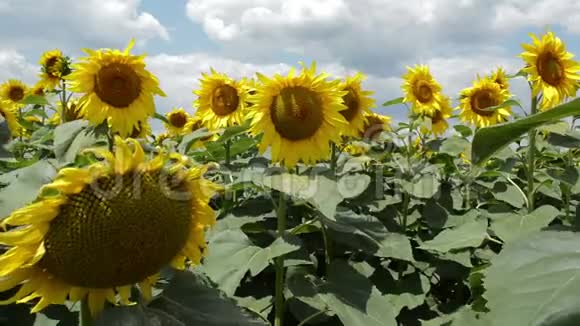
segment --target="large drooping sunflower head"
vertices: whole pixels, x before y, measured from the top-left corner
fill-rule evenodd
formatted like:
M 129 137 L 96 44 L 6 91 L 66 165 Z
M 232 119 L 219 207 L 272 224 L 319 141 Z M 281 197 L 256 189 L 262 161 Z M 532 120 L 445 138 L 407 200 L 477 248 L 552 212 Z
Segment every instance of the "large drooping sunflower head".
M 41 77 L 42 82 L 49 91 L 56 88 L 61 80 L 66 63 L 65 59 L 62 52 L 58 49 L 54 49 L 46 52 L 42 55 L 39 61 L 41 68 L 40 79 Z
M 411 103 L 412 109 L 415 114 L 422 115 L 433 115 L 436 110 L 439 110 L 438 104 L 440 99 L 442 88 L 440 84 L 433 77 L 428 66 L 424 65 L 415 65 L 415 67 L 407 67 L 407 73 L 403 76 L 404 82 L 402 86 L 404 93 L 404 102 Z
M 246 83 L 245 79 L 235 80 L 222 73 L 218 73 L 212 67 L 211 74 L 202 73 L 203 78 L 200 81 L 200 89 L 193 91 L 199 97 L 194 101 L 194 105 L 197 109 L 196 114 L 200 117 L 210 130 L 214 130 L 238 124 L 239 125 L 243 124 L 246 112 L 246 104 L 250 89 Z
M 432 134 L 436 136 L 440 136 L 444 134 L 448 127 L 449 126 L 447 121 L 452 115 L 451 99 L 446 96 L 442 96 L 439 104 L 440 110 L 435 111 L 433 116 L 428 117 L 431 121 L 431 126 L 430 130 L 422 127 L 422 132 L 425 134 Z
M 271 145 L 271 156 L 273 162 L 281 162 L 288 167 L 292 167 L 300 160 L 307 164 L 314 163 L 328 158 L 330 153 L 330 142 L 340 142 L 341 136 L 349 126 L 341 111 L 346 109 L 342 99 L 347 93 L 339 89 L 337 82 L 330 82 L 326 81 L 328 74 L 316 74 L 316 65 L 312 64 L 310 68 L 303 66 L 301 71 L 297 76 L 293 68 L 286 77 L 276 73 L 271 79 L 261 74 L 257 75 L 261 83 L 257 92 L 250 100 L 253 104 L 249 113 L 252 120 L 251 133 L 256 134 L 263 133 L 263 137 L 258 149 L 263 153 Z
M 501 86 L 488 78 L 478 78 L 474 83 L 472 87 L 467 88 L 461 91 L 461 101 L 460 106 L 461 112 L 459 116 L 462 121 L 469 123 L 477 127 L 485 127 L 506 121 L 511 114 L 511 107 L 505 107 L 493 110 L 487 110 L 487 109 L 501 104 L 511 97 L 507 90 L 501 88 Z
M 144 57 L 129 54 L 134 42 L 132 41 L 124 51 L 105 49 L 95 51 L 86 49 L 88 57 L 81 58 L 79 63 L 74 64 L 74 72 L 64 78 L 69 81 L 71 91 L 85 94 L 79 100 L 83 110 L 83 116 L 93 124 L 97 125 L 110 120 L 113 133 L 119 133 L 123 138 L 131 134 L 138 121 L 144 121 L 155 114 L 154 95 L 165 96 L 156 77 L 145 69 Z
M 29 95 L 29 90 L 28 86 L 19 80 L 14 79 L 10 79 L 2 84 L 0 87 L 0 99 L 5 101 L 10 104 L 19 107 L 23 106 L 20 102 Z
M 498 67 L 490 74 L 489 78 L 496 83 L 503 89 L 505 90 L 509 90 L 509 81 L 507 77 L 507 75 L 505 71 L 502 67 Z
M 523 70 L 528 74 L 528 79 L 532 84 L 532 89 L 534 96 L 542 92 L 542 99 L 540 105 L 541 110 L 546 110 L 555 106 L 561 103 L 567 98 L 575 96 L 580 75 L 580 63 L 573 59 L 574 55 L 566 50 L 565 43 L 552 32 L 548 32 L 542 36 L 541 40 L 534 35 L 530 34 L 533 44 L 522 44 L 524 51 L 520 56 L 527 64 Z
M 8 231 L 0 232 L 0 243 L 10 248 L 0 256 L 0 291 L 23 285 L 11 298 L 0 303 L 28 302 L 39 298 L 31 312 L 36 312 L 52 304 L 64 304 L 66 300 L 77 301 L 86 298 L 93 316 L 100 312 L 107 301 L 117 304 L 129 304 L 132 286 L 138 285 L 145 298 L 149 299 L 161 268 L 168 265 L 182 270 L 188 261 L 198 265 L 207 248 L 203 233 L 215 222 L 215 214 L 207 203 L 218 187 L 203 178 L 204 168 L 190 166 L 190 162 L 180 155 L 162 153 L 148 160 L 141 146 L 135 139 L 124 140 L 115 136 L 115 153 L 99 149 L 91 150 L 105 160 L 83 168 L 67 168 L 60 170 L 55 180 L 44 187 L 36 201 L 14 212 L 0 223 L 4 228 L 11 227 Z
M 390 129 L 390 125 L 392 118 L 384 115 L 373 112 L 366 114 L 366 121 L 362 132 L 360 132 L 358 136 L 365 139 L 374 139 L 384 131 Z
M 350 128 L 348 128 L 346 136 L 357 136 L 360 132 L 364 131 L 364 126 L 366 122 L 366 116 L 371 113 L 370 108 L 374 106 L 375 102 L 371 95 L 374 93 L 370 91 L 363 91 L 361 88 L 361 84 L 365 77 L 361 72 L 351 77 L 347 77 L 339 86 L 339 89 L 348 93 L 342 97 L 347 109 L 340 112 L 349 123 Z
M 166 118 L 168 122 L 164 124 L 166 129 L 170 135 L 174 136 L 181 135 L 185 134 L 185 127 L 191 116 L 182 108 L 175 108 L 166 114 Z
M 3 101 L 0 101 L 0 115 L 6 122 L 12 136 L 15 137 L 21 135 L 23 131 L 23 127 L 18 120 L 18 112 L 17 108 Z

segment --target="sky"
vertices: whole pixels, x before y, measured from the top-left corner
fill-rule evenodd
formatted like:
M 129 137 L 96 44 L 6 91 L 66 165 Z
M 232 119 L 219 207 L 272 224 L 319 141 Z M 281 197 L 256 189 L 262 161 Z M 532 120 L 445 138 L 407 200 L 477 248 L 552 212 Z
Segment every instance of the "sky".
M 316 60 L 319 71 L 325 71 L 338 78 L 360 72 L 367 76 L 363 87 L 375 92 L 376 111 L 392 116 L 396 122 L 407 118 L 405 106 L 380 107 L 384 101 L 401 96 L 402 77 L 408 65 L 427 64 L 446 95 L 456 99 L 461 88 L 468 87 L 477 74 L 484 75 L 499 66 L 514 74 L 524 65 L 518 55 L 522 52 L 521 43 L 531 43 L 529 33 L 541 34 L 549 29 L 566 42 L 569 52 L 580 54 L 580 0 L 407 0 L 139 0 L 0 0 L 0 81 L 15 78 L 31 84 L 36 82 L 39 70 L 38 61 L 43 51 L 58 48 L 74 59 L 84 55 L 82 48 L 125 48 L 132 37 L 138 42 L 131 53 L 146 54 L 146 68 L 156 75 L 167 97 L 156 99 L 157 111 L 164 114 L 174 107 L 182 107 L 193 112 L 194 90 L 198 87 L 202 72 L 208 72 L 211 67 L 234 78 L 251 77 L 257 72 L 269 75 L 286 72 L 303 60 L 307 65 Z M 524 79 L 512 80 L 512 92 L 524 105 L 529 103 L 529 89 Z

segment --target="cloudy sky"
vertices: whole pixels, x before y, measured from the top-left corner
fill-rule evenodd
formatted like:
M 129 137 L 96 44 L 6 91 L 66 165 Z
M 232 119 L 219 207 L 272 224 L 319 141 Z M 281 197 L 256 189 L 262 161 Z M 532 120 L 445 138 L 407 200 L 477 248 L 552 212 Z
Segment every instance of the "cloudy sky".
M 522 62 L 517 56 L 521 51 L 520 43 L 531 41 L 527 33 L 542 33 L 548 29 L 552 30 L 568 44 L 569 51 L 580 54 L 580 0 L 411 0 L 405 1 L 385 0 L 118 0 L 0 0 L 0 80 L 15 78 L 34 84 L 39 69 L 37 61 L 44 50 L 59 48 L 72 57 L 82 56 L 81 48 L 124 48 L 133 36 L 138 42 L 132 53 L 147 53 L 147 67 L 159 77 L 162 88 L 169 96 L 158 100 L 158 111 L 165 112 L 176 106 L 192 109 L 193 93 L 201 73 L 213 67 L 234 77 L 251 76 L 257 71 L 268 74 L 286 71 L 300 61 L 317 61 L 319 67 L 339 77 L 361 71 L 368 76 L 365 87 L 374 91 L 377 104 L 401 95 L 401 76 L 405 71 L 405 66 L 420 63 L 429 65 L 436 79 L 442 84 L 444 92 L 453 97 L 478 74 L 485 74 L 500 64 L 511 73 L 521 68 Z M 397 106 L 376 109 L 399 120 L 405 117 L 405 108 Z M 513 81 L 513 91 L 524 103 L 528 96 L 525 81 Z

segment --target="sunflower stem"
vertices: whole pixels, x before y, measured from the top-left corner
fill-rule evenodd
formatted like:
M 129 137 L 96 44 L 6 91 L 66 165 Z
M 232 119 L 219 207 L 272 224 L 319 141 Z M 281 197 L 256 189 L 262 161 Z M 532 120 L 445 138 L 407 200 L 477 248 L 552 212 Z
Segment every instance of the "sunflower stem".
M 528 134 L 528 143 L 529 141 L 528 150 L 528 175 L 527 173 L 528 181 L 527 189 L 528 203 L 528 212 L 532 212 L 534 209 L 534 179 L 535 161 L 536 139 L 536 128 L 530 130 Z M 538 99 L 537 95 L 533 95 L 531 105 L 531 115 L 537 114 Z
M 231 147 L 231 141 L 229 138 L 225 143 L 224 145 L 225 149 L 225 163 L 226 167 L 230 168 L 231 159 L 231 155 L 230 151 Z
M 275 263 L 276 278 L 275 289 L 275 326 L 283 326 L 283 318 L 285 313 L 284 304 L 284 284 L 285 286 L 284 277 L 284 257 L 283 255 L 276 258 Z M 284 193 L 280 192 L 279 202 L 277 208 L 277 229 L 278 237 L 282 237 L 286 229 L 286 197 Z
M 331 153 L 330 168 L 334 176 L 336 173 L 336 164 L 337 166 L 336 158 L 336 154 L 337 150 L 336 145 L 337 144 L 333 143 L 331 145 Z
M 88 301 L 88 297 L 85 297 L 85 298 L 81 300 L 81 308 L 80 315 L 81 321 L 80 326 L 92 326 L 93 324 L 93 320 L 90 311 Z
M 321 230 L 323 238 L 324 248 L 325 254 L 326 274 L 328 275 L 330 268 L 332 256 L 332 244 L 330 236 L 326 227 L 322 221 L 321 222 Z
M 65 81 L 61 79 L 61 103 L 62 107 L 61 116 L 61 123 L 63 123 L 67 122 L 66 119 L 66 115 L 65 113 L 67 109 L 67 104 L 66 89 L 66 85 Z

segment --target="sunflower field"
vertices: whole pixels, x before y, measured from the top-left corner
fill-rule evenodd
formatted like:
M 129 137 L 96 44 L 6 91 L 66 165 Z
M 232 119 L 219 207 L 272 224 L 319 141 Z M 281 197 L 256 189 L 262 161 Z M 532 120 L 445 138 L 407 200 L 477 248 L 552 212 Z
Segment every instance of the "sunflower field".
M 426 65 L 409 66 L 401 77 L 401 97 L 377 104 L 373 92 L 365 90 L 363 73 L 338 78 L 303 63 L 286 74 L 245 76 L 236 80 L 214 67 L 203 73 L 188 105 L 160 114 L 154 100 L 165 95 L 156 76 L 147 69 L 144 56 L 131 53 L 133 42 L 125 49 L 85 49 L 86 57 L 71 59 L 59 50 L 46 51 L 39 60 L 39 82 L 32 86 L 11 78 L 0 87 L 0 326 L 147 325 L 155 326 L 301 325 L 390 326 L 579 326 L 580 320 L 580 138 L 575 123 L 580 114 L 580 99 L 575 99 L 580 82 L 580 63 L 553 32 L 547 32 L 522 45 L 520 71 L 491 66 L 487 75 L 478 76 L 458 94 L 448 94 Z M 517 78 L 529 84 L 529 101 L 514 97 L 510 84 Z M 392 112 L 404 107 L 408 121 L 401 122 L 377 112 Z

